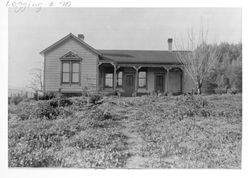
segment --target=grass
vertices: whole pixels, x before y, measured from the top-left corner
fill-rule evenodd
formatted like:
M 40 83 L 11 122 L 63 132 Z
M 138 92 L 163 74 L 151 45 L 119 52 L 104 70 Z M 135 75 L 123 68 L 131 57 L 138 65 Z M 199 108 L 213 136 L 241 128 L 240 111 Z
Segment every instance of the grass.
M 52 100 L 46 101 L 23 101 L 16 105 L 9 105 L 9 167 L 68 167 L 91 168 L 241 168 L 242 122 L 242 95 L 212 95 L 210 96 L 202 96 L 154 97 L 148 96 L 129 98 L 108 97 L 98 104 L 89 105 L 87 98 L 78 97 L 56 101 Z M 57 103 L 67 103 L 66 105 Z

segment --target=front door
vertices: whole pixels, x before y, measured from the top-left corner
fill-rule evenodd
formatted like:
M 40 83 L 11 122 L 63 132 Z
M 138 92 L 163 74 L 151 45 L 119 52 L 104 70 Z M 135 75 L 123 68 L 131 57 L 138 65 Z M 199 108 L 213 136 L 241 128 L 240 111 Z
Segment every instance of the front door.
M 155 91 L 158 92 L 164 92 L 164 74 L 156 74 L 155 77 Z
M 126 74 L 125 81 L 124 89 L 125 91 L 124 96 L 132 96 L 132 94 L 134 91 L 135 85 L 134 74 Z

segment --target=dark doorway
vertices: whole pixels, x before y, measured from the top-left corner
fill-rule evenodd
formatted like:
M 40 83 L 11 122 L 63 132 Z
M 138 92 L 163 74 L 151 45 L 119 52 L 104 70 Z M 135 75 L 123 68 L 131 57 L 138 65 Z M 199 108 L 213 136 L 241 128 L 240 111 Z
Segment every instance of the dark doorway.
M 125 81 L 124 89 L 125 91 L 124 96 L 132 96 L 132 94 L 134 91 L 135 84 L 134 80 L 135 82 L 134 78 L 134 74 L 126 74 Z
M 164 92 L 164 83 L 165 85 L 164 78 L 165 80 L 164 74 L 155 74 L 155 91 L 158 92 Z

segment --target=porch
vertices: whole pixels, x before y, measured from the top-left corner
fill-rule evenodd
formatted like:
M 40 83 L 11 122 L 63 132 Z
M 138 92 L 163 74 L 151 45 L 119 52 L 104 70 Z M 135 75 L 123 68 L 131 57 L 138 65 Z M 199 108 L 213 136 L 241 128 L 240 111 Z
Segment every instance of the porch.
M 98 67 L 98 85 L 97 87 L 99 91 L 108 92 L 119 91 L 122 96 L 135 96 L 152 93 L 152 92 L 171 93 L 183 93 L 183 66 L 179 65 L 163 64 L 119 64 L 112 62 L 99 62 Z

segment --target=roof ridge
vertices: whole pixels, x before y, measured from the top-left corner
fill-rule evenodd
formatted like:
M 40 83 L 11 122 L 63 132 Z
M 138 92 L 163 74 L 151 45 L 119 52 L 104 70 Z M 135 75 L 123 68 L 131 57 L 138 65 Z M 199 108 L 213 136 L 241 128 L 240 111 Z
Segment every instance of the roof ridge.
M 187 52 L 191 50 L 171 50 L 173 51 L 165 50 L 139 50 L 135 49 L 137 50 L 131 49 L 97 49 L 95 50 L 102 51 L 150 51 L 159 52 L 157 51 L 162 52 Z
M 96 54 L 99 55 L 101 55 L 101 53 L 97 50 L 88 44 L 84 41 L 78 38 L 78 37 L 71 33 L 69 33 L 69 34 L 65 36 L 48 47 L 44 49 L 44 50 L 39 53 L 42 54 L 43 54 L 52 49 L 59 44 L 68 38 L 71 37 L 86 47 L 91 51 Z

